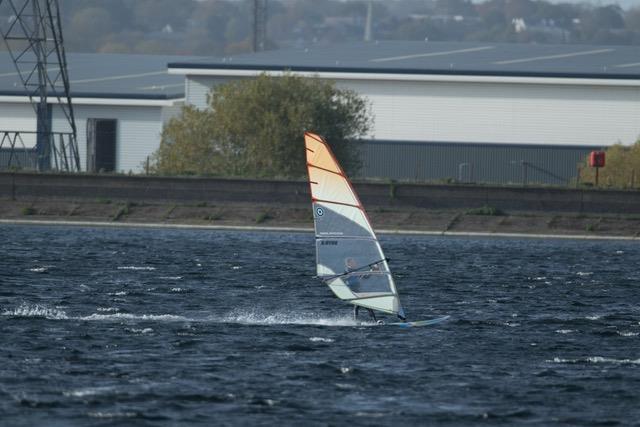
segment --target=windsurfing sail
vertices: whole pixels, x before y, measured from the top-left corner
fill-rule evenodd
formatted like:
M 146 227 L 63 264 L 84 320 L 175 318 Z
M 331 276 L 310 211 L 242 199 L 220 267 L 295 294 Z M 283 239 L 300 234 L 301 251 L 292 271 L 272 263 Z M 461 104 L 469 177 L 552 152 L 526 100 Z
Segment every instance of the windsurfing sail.
M 315 229 L 317 276 L 325 282 L 338 298 L 355 305 L 405 317 L 387 261 L 362 205 L 356 193 L 325 140 L 316 134 L 306 132 L 304 136 L 305 140 L 307 165 L 312 201 Z

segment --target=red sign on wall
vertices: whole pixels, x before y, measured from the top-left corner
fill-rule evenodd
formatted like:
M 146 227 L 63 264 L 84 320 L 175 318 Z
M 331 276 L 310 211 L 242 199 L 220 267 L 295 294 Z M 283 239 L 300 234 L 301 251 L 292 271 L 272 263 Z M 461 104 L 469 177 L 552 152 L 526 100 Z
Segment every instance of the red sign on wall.
M 604 167 L 605 165 L 605 152 L 601 151 L 593 151 L 590 153 L 589 160 L 589 166 L 594 167 Z

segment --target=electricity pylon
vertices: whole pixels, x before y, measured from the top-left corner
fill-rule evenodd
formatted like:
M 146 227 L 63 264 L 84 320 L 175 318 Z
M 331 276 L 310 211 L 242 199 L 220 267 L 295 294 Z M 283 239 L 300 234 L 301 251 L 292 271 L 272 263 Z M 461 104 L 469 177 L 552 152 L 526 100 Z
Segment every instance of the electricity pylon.
M 29 98 L 37 119 L 37 127 L 36 132 L 5 129 L 0 129 L 0 150 L 6 142 L 10 152 L 7 166 L 28 167 L 35 168 L 40 171 L 49 170 L 80 171 L 80 164 L 77 141 L 77 133 L 70 91 L 58 0 L 0 0 L 0 16 L 5 16 L 9 19 L 0 23 L 0 32 L 9 55 L 12 60 L 25 93 Z M 24 140 L 35 135 L 35 150 L 25 146 Z M 22 157 L 31 165 L 21 165 L 18 154 L 20 150 L 28 155 Z M 54 132 L 52 124 L 55 111 L 57 128 L 59 123 L 61 128 Z

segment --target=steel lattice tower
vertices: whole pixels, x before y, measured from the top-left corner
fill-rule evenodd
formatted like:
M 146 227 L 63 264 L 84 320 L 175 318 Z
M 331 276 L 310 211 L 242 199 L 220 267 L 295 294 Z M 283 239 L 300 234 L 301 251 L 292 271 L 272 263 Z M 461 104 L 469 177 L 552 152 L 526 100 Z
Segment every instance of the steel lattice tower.
M 0 0 L 0 16 L 10 16 L 9 20 L 0 24 L 0 32 L 8 52 L 14 64 L 25 93 L 29 97 L 37 118 L 37 130 L 33 132 L 14 130 L 0 129 L 0 150 L 5 144 L 10 150 L 8 166 L 33 167 L 40 171 L 47 170 L 80 171 L 80 163 L 77 142 L 77 134 L 73 108 L 70 92 L 66 58 L 63 41 L 58 0 Z M 30 155 L 23 157 L 34 159 L 31 165 L 21 165 L 18 156 L 14 155 L 21 148 Z M 28 134 L 35 134 L 35 151 L 26 148 L 24 141 Z M 57 131 L 53 132 L 52 119 L 55 111 L 62 113 L 55 115 L 57 124 L 67 125 Z

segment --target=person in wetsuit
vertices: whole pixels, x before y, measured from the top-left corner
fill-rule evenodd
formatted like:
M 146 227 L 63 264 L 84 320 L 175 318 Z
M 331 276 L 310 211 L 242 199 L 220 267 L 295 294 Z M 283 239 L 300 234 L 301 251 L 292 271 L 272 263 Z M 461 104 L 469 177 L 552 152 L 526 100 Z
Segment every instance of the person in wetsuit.
M 350 289 L 351 291 L 356 293 L 360 291 L 361 280 L 366 278 L 369 276 L 350 275 L 345 278 L 344 281 Z M 358 270 L 357 262 L 352 258 L 345 258 L 345 273 L 347 273 Z M 377 322 L 377 319 L 375 313 L 371 308 L 367 308 L 367 310 L 372 319 Z M 360 309 L 360 305 L 354 305 L 354 320 L 356 320 Z M 371 267 L 371 271 L 375 271 L 379 270 L 379 266 L 375 265 Z

